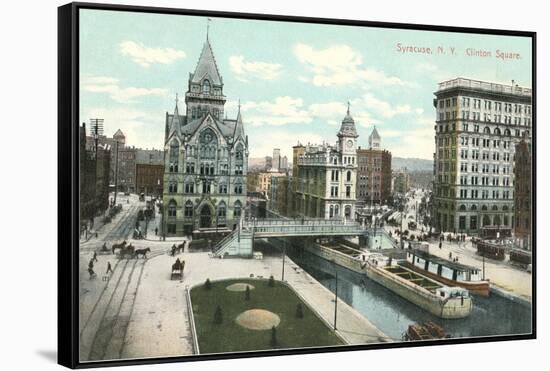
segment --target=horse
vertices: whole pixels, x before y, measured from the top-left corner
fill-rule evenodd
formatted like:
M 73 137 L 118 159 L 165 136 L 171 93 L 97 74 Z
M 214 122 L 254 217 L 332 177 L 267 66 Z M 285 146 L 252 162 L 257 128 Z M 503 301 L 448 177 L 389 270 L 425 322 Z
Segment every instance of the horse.
M 126 246 L 127 242 L 125 239 L 122 243 L 114 244 L 112 246 L 112 250 L 113 254 L 115 253 L 115 249 L 122 249 Z
M 147 248 L 143 249 L 139 249 L 135 250 L 134 255 L 137 258 L 139 258 L 139 255 L 143 255 L 144 259 L 147 259 L 147 252 L 149 252 L 151 251 L 150 248 Z
M 186 241 L 183 241 L 181 244 L 177 245 L 176 249 L 178 252 L 179 253 L 183 253 L 185 248 Z

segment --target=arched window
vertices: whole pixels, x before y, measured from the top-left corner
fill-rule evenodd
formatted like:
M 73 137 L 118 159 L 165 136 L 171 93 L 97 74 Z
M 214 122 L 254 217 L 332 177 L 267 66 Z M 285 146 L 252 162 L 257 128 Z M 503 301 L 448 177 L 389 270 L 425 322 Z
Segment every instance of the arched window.
M 466 206 L 464 205 L 460 205 L 459 210 L 462 211 L 466 211 Z
M 506 205 L 505 204 L 502 208 L 503 211 L 508 211 L 509 209 L 510 208 Z
M 218 218 L 225 218 L 226 216 L 226 206 L 224 202 L 223 201 L 219 204 L 218 209 Z
M 169 159 L 169 172 L 178 172 L 179 152 L 179 144 L 177 140 L 173 139 L 170 144 Z
M 243 160 L 243 148 L 242 144 L 238 144 L 238 145 L 236 149 L 236 159 L 239 160 Z
M 210 94 L 210 84 L 209 80 L 205 79 L 203 82 L 202 87 L 202 93 L 205 94 Z
M 472 205 L 471 208 L 472 212 L 473 211 L 477 210 L 477 206 L 476 205 Z
M 236 201 L 234 204 L 234 209 L 233 214 L 235 218 L 241 217 L 242 205 L 240 201 Z
M 509 129 L 505 129 L 504 133 L 506 137 L 507 136 L 511 136 L 511 133 Z
M 169 202 L 168 207 L 168 217 L 176 217 L 177 204 L 175 200 L 171 199 Z
M 344 213 L 344 215 L 346 219 L 350 219 L 351 217 L 351 206 L 347 205 L 345 208 Z
M 243 186 L 239 179 L 235 184 L 234 189 L 234 193 L 237 194 L 242 194 L 243 192 Z
M 499 128 L 495 128 L 494 130 L 494 134 L 500 135 L 501 133 L 500 129 Z
M 485 128 L 484 126 L 484 133 L 486 134 L 490 134 L 491 132 L 490 133 L 490 128 L 486 126 Z
M 493 211 L 497 211 L 498 210 L 498 206 L 497 205 L 493 205 L 492 208 Z
M 487 211 L 488 209 L 486 205 L 483 205 L 482 207 L 482 211 Z
M 193 204 L 189 199 L 185 204 L 185 210 L 184 214 L 186 218 L 192 218 L 193 216 Z

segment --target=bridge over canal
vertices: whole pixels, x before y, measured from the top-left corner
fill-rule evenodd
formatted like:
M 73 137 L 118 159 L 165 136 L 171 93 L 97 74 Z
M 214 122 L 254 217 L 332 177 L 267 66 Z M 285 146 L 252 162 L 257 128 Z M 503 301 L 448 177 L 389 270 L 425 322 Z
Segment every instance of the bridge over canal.
M 365 231 L 359 223 L 343 219 L 286 219 L 278 218 L 276 219 L 242 219 L 236 229 L 230 234 L 215 245 L 213 253 L 214 256 L 235 256 L 248 257 L 252 256 L 253 240 L 257 238 L 290 237 L 310 236 L 313 237 L 336 236 L 355 236 L 365 234 Z

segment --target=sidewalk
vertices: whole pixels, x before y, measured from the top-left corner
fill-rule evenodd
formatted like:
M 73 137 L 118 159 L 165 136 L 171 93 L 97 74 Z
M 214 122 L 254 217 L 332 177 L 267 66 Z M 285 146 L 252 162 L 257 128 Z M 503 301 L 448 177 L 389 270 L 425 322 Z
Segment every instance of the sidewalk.
M 191 355 L 193 351 L 190 326 L 184 291 L 186 287 L 204 283 L 206 279 L 221 279 L 257 277 L 269 278 L 272 274 L 277 280 L 281 278 L 282 261 L 280 257 L 267 257 L 262 260 L 250 259 L 214 259 L 209 257 L 207 253 L 186 253 L 176 256 L 186 261 L 183 281 L 170 281 L 170 268 L 175 258 L 164 254 L 148 260 L 137 295 L 133 313 L 128 327 L 123 356 L 124 358 L 187 355 Z M 297 269 L 297 265 L 287 257 L 285 265 L 285 279 L 298 294 L 303 297 L 310 307 L 315 310 L 325 323 L 332 324 L 334 319 L 334 294 L 301 269 Z M 388 338 L 363 316 L 339 298 L 338 305 L 338 333 L 349 344 L 379 343 Z

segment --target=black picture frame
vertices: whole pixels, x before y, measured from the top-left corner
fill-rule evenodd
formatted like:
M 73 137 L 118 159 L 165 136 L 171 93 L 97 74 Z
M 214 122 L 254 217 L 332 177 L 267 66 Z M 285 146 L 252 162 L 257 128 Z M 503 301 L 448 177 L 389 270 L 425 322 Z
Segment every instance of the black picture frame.
M 457 344 L 536 339 L 537 335 L 537 279 L 536 218 L 537 195 L 536 186 L 537 91 L 536 60 L 537 36 L 536 32 L 397 23 L 356 20 L 320 18 L 183 9 L 75 2 L 58 8 L 58 275 L 58 363 L 69 368 L 83 368 L 198 361 L 220 359 L 258 357 L 315 353 Z M 79 11 L 85 9 L 164 14 L 221 17 L 236 19 L 268 20 L 272 21 L 360 26 L 408 30 L 419 30 L 474 34 L 519 36 L 531 39 L 532 53 L 532 193 L 532 242 L 532 333 L 520 335 L 504 335 L 404 343 L 384 343 L 368 345 L 350 345 L 328 348 L 316 348 L 247 352 L 235 354 L 211 354 L 175 357 L 80 362 L 78 354 L 79 346 L 78 302 L 79 228 L 79 153 L 78 149 L 79 133 Z

